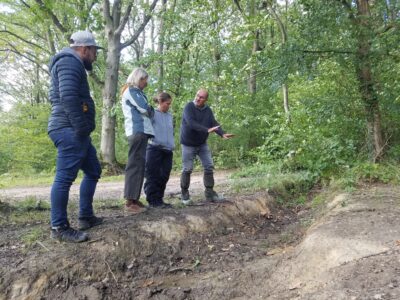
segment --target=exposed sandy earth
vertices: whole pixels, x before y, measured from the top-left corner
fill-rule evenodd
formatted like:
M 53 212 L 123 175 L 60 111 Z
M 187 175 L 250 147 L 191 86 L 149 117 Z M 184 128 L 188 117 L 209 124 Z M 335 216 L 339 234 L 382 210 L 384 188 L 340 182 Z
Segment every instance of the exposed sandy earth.
M 97 212 L 106 219 L 105 224 L 90 230 L 91 239 L 90 243 L 74 244 L 58 243 L 48 239 L 48 223 L 30 224 L 1 223 L 0 232 L 0 299 L 323 299 L 400 299 L 400 220 L 400 186 L 377 186 L 361 189 L 350 194 L 340 194 L 331 198 L 322 209 L 290 209 L 278 207 L 268 193 L 238 194 L 229 193 L 229 179 L 219 189 L 225 190 L 227 201 L 217 204 L 205 203 L 201 205 L 182 208 L 178 205 L 173 209 L 158 210 L 154 209 L 137 216 L 128 215 L 118 207 L 104 207 Z M 21 236 L 35 229 L 42 229 L 46 234 L 28 248 L 21 240 Z M 70 211 L 71 221 L 76 219 L 76 211 Z M 7 215 L 3 213 L 2 218 L 6 219 Z

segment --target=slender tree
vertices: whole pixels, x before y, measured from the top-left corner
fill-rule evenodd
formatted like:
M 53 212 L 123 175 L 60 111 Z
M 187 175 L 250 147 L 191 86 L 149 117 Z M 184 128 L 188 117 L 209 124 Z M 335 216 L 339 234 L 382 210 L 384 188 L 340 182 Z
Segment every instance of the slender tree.
M 349 17 L 356 29 L 357 50 L 355 50 L 356 54 L 356 61 L 355 65 L 359 83 L 359 90 L 365 107 L 367 128 L 367 143 L 369 150 L 370 160 L 375 162 L 381 158 L 384 150 L 384 141 L 382 133 L 381 118 L 378 95 L 376 90 L 375 81 L 373 78 L 371 62 L 371 43 L 376 34 L 373 26 L 373 22 L 370 11 L 370 5 L 368 0 L 358 0 L 355 2 L 356 6 L 356 12 L 353 11 L 352 2 L 345 0 L 338 0 L 342 4 L 347 11 Z
M 127 1 L 125 9 L 123 12 L 123 0 L 114 0 L 111 6 L 110 0 L 103 0 L 103 14 L 105 22 L 105 34 L 107 41 L 107 48 L 106 67 L 105 82 L 103 90 L 102 130 L 101 135 L 101 157 L 104 163 L 109 166 L 110 171 L 118 170 L 117 162 L 115 152 L 115 133 L 116 117 L 113 111 L 116 102 L 119 74 L 118 72 L 120 64 L 121 51 L 125 48 L 136 42 L 144 30 L 151 18 L 151 14 L 159 0 L 154 0 L 131 36 L 127 40 L 123 41 L 121 35 L 130 19 L 132 10 L 134 4 L 133 0 Z

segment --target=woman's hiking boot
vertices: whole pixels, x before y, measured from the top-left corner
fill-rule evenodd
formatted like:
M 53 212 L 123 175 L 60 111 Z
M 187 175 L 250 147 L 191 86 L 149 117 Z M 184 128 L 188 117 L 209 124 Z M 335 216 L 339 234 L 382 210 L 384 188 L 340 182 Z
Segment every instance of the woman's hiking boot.
M 140 201 L 136 200 L 127 200 L 125 206 L 125 210 L 130 213 L 134 214 L 138 214 L 143 212 L 146 211 L 146 206 L 143 205 Z

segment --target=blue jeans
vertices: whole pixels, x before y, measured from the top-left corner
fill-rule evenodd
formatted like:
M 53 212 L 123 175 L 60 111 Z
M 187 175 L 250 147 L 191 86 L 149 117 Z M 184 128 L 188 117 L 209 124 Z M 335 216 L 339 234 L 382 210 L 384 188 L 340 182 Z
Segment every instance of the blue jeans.
M 167 183 L 169 179 L 172 167 L 173 159 L 173 152 L 166 150 L 150 145 L 147 147 L 146 158 L 146 166 L 145 173 L 146 181 L 144 185 L 144 189 L 148 203 L 156 205 L 163 203 L 163 198 Z
M 90 137 L 81 137 L 77 136 L 73 128 L 65 128 L 57 130 L 51 131 L 49 135 L 57 149 L 57 162 L 55 179 L 51 189 L 51 226 L 55 227 L 68 225 L 67 208 L 70 188 L 80 169 L 84 171 L 84 177 L 81 183 L 80 188 L 79 217 L 89 217 L 94 215 L 92 203 L 96 186 L 101 174 L 101 167 L 94 146 L 92 145 Z
M 205 173 L 213 173 L 214 167 L 211 152 L 209 148 L 207 143 L 202 144 L 202 145 L 194 147 L 181 144 L 182 150 L 183 172 L 187 173 L 191 173 L 193 169 L 194 160 L 197 155 L 199 157 Z

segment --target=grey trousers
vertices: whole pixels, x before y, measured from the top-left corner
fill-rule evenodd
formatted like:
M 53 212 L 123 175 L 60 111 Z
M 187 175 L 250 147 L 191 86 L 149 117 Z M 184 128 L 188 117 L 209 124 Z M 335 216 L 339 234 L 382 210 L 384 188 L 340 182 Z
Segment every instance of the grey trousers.
M 129 145 L 128 160 L 125 171 L 125 177 L 124 198 L 130 200 L 139 200 L 143 184 L 145 171 L 145 165 L 146 151 L 149 135 L 142 133 L 137 133 L 129 137 L 128 138 Z
M 214 169 L 214 166 L 212 157 L 211 152 L 209 148 L 207 142 L 201 145 L 196 147 L 181 145 L 182 149 L 182 154 L 183 172 L 191 173 L 193 170 L 194 160 L 197 156 L 199 157 L 205 173 L 212 173 Z

